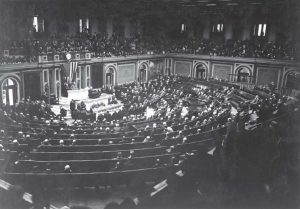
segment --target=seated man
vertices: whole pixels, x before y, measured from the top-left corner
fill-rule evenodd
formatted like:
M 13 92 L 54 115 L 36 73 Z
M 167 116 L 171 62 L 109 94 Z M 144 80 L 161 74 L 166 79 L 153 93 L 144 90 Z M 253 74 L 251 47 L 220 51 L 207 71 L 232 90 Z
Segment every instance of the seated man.
M 81 110 L 86 110 L 86 105 L 82 100 L 80 104 Z
M 50 140 L 46 139 L 42 142 L 42 145 L 49 145 L 49 141 Z
M 60 109 L 60 120 L 65 117 L 66 117 L 67 114 L 67 110 L 62 107 Z
M 4 152 L 5 150 L 2 144 L 0 144 L 0 152 Z
M 20 147 L 20 145 L 17 139 L 14 139 L 12 142 L 11 152 L 12 151 L 19 151 Z
M 118 152 L 115 158 L 113 159 L 122 159 L 123 158 L 122 153 L 123 152 Z
M 60 140 L 59 143 L 60 146 L 64 146 L 64 140 Z
M 185 154 L 179 156 L 179 160 L 177 161 L 178 162 L 173 165 L 175 166 L 183 166 L 184 164 L 185 161 L 186 163 L 187 158 Z
M 143 143 L 150 142 L 151 141 L 151 137 L 149 136 L 147 136 L 143 141 Z
M 137 134 L 137 136 L 144 136 L 144 135 L 140 129 Z
M 175 156 L 172 156 L 169 161 L 169 162 L 164 165 L 167 166 L 174 166 L 177 162 L 178 164 L 178 161 Z
M 158 158 L 155 160 L 154 167 L 161 167 L 163 165 L 160 159 Z
M 114 128 L 114 131 L 119 132 L 121 129 L 118 123 L 117 123 Z
M 196 128 L 200 126 L 201 125 L 200 121 L 197 121 L 195 125 L 193 126 Z
M 169 132 L 167 132 L 165 137 L 163 140 L 162 138 L 161 145 L 167 145 L 169 142 L 171 138 L 172 140 L 171 133 Z
M 70 103 L 70 110 L 72 114 L 73 110 L 74 112 L 76 108 L 76 104 L 74 100 L 72 99 Z
M 75 135 L 73 133 L 70 135 L 70 139 L 75 139 Z M 73 131 L 75 131 L 74 129 Z
M 102 139 L 98 139 L 98 143 L 97 141 L 98 145 L 102 145 L 103 144 L 103 140 Z
M 134 150 L 130 150 L 129 154 L 128 159 L 132 159 L 134 156 Z
M 120 170 L 121 169 L 121 165 L 120 161 L 117 161 L 112 169 L 112 171 Z
M 182 139 L 182 143 L 180 144 L 184 144 L 187 143 L 187 137 L 185 137 Z
M 182 138 L 183 136 L 183 132 L 181 131 L 179 131 L 177 136 L 175 137 L 178 138 Z
M 166 128 L 167 132 L 174 132 L 173 128 L 169 126 L 169 127 Z
M 49 174 L 50 172 L 51 174 L 52 169 L 51 168 L 51 164 L 49 163 L 47 163 L 45 168 L 45 172 Z
M 68 165 L 65 165 L 64 169 L 64 173 L 72 173 L 72 171 L 70 165 L 66 164 Z
M 121 140 L 118 142 L 121 144 L 128 142 L 126 141 L 126 137 L 124 135 Z
M 170 153 L 174 152 L 175 148 L 174 146 L 170 146 L 167 150 L 166 148 L 166 153 Z

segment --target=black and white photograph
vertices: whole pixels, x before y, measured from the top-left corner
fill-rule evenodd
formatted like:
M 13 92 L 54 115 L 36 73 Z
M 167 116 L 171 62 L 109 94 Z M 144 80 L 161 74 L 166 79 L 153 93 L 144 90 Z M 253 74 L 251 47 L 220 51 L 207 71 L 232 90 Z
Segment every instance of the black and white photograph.
M 300 0 L 0 0 L 0 209 L 300 209 L 300 6 Z

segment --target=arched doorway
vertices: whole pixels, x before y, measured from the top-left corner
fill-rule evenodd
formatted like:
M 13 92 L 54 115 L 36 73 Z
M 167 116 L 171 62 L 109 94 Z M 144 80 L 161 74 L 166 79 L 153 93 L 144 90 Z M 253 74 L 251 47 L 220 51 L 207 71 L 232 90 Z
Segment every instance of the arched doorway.
M 107 88 L 114 86 L 115 75 L 115 71 L 114 69 L 110 67 L 110 68 L 107 69 L 105 76 L 105 81 L 106 87 L 109 87 Z
M 147 73 L 147 67 L 144 63 L 139 69 L 139 79 L 140 83 L 146 83 L 147 81 L 147 76 L 148 78 Z
M 12 77 L 8 77 L 10 78 L 7 78 L 3 81 L 1 86 L 2 94 L 2 103 L 6 105 L 10 105 L 11 106 L 17 103 L 18 103 L 19 99 L 19 85 L 18 81 L 14 78 Z
M 239 82 L 250 83 L 251 81 L 251 73 L 249 69 L 245 67 L 242 67 L 238 69 L 237 72 L 236 77 L 236 81 Z
M 195 78 L 202 79 L 206 79 L 207 73 L 207 69 L 205 65 L 200 63 L 201 64 L 198 64 L 195 68 Z
M 288 72 L 285 79 L 285 88 L 287 92 L 284 93 L 288 94 L 292 96 L 296 96 L 294 95 L 299 94 L 300 90 L 300 72 L 298 71 L 290 71 L 292 72 Z

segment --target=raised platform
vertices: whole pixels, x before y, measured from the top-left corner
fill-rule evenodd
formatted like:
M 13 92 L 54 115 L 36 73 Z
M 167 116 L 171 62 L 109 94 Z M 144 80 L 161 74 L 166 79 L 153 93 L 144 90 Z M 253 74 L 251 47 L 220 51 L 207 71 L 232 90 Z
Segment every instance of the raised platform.
M 53 104 L 52 109 L 55 114 L 60 114 L 60 107 L 62 107 L 67 110 L 67 118 L 71 118 L 70 113 L 70 103 L 72 99 L 76 101 L 76 106 L 78 104 L 77 103 L 83 101 L 86 105 L 86 110 L 90 110 L 91 107 L 95 106 L 97 107 L 92 108 L 93 110 L 96 114 L 108 111 L 111 112 L 115 111 L 121 108 L 122 108 L 123 104 L 121 102 L 117 101 L 119 103 L 115 104 L 112 104 L 108 105 L 109 101 L 111 101 L 114 95 L 102 93 L 100 97 L 92 99 L 88 97 L 88 89 L 81 89 L 79 90 L 68 90 L 68 97 L 60 97 L 59 100 L 59 105 L 54 105 Z M 100 104 L 104 104 L 105 105 L 100 105 Z
M 68 107 L 68 108 L 65 109 L 69 109 L 69 106 L 72 99 L 76 101 L 76 103 L 79 102 L 83 101 L 86 105 L 87 110 L 89 110 L 93 104 L 94 105 L 95 105 L 103 103 L 106 107 L 108 105 L 109 101 L 111 101 L 114 95 L 102 93 L 100 97 L 92 99 L 88 97 L 88 89 L 81 89 L 79 90 L 68 90 L 68 97 L 61 97 L 60 100 L 60 104 L 63 105 L 67 103 Z

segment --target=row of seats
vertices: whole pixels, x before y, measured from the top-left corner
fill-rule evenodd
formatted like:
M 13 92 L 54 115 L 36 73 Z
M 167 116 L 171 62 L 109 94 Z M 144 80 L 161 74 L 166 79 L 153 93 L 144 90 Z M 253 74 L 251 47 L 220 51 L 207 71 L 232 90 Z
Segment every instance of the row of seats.
M 30 188 L 34 185 L 38 185 L 42 188 L 49 187 L 47 188 L 64 187 L 68 187 L 71 185 L 75 187 L 93 186 L 92 187 L 103 185 L 123 185 L 121 184 L 137 185 L 140 183 L 158 181 L 165 178 L 171 174 L 174 170 L 173 166 L 164 166 L 162 167 L 156 167 L 139 169 L 129 170 L 118 170 L 106 172 L 74 173 L 60 173 L 56 174 L 40 173 L 25 173 L 7 172 L 6 176 L 11 183 L 19 184 L 21 181 L 25 188 Z
M 111 129 L 116 128 L 116 124 L 90 123 L 83 124 L 83 123 L 66 126 L 62 129 L 57 125 L 52 124 L 47 127 L 55 131 L 49 136 L 47 144 L 38 145 L 33 143 L 42 142 L 45 138 L 31 139 L 27 146 L 30 147 L 26 157 L 20 157 L 6 168 L 6 176 L 15 179 L 21 178 L 22 174 L 25 179 L 37 176 L 51 176 L 50 178 L 67 175 L 74 176 L 78 176 L 82 181 L 86 181 L 81 177 L 93 173 L 99 176 L 105 176 L 109 173 L 117 173 L 130 171 L 131 175 L 139 174 L 142 169 L 163 168 L 172 168 L 177 164 L 186 152 L 192 152 L 195 150 L 203 152 L 209 151 L 216 143 L 217 134 L 221 136 L 225 134 L 227 129 L 225 125 L 230 113 L 230 106 L 221 106 L 224 101 L 222 97 L 226 95 L 226 92 L 217 90 L 213 94 L 219 93 L 220 97 L 213 101 L 210 97 L 209 92 L 197 92 L 201 87 L 198 81 L 190 84 L 184 80 L 180 81 L 181 91 L 180 100 L 187 103 L 195 112 L 190 112 L 186 117 L 182 117 L 180 113 L 183 106 L 175 108 L 176 112 L 171 118 L 163 116 L 148 120 L 134 121 L 126 120 L 118 122 L 123 128 L 113 132 L 100 131 L 96 129 L 103 127 Z M 173 102 L 169 93 L 166 93 L 162 98 L 162 104 L 155 105 L 165 108 L 169 107 L 163 102 Z M 197 111 L 206 109 L 206 114 L 198 115 Z M 150 134 L 150 141 L 144 142 L 145 137 Z M 137 131 L 130 131 L 130 125 L 134 126 Z M 153 123 L 156 123 L 156 130 L 153 129 Z M 208 104 L 211 110 L 207 112 Z M 217 114 L 222 109 L 222 114 Z M 177 101 L 171 105 L 176 105 Z M 58 178 L 56 182 L 62 180 Z
M 8 168 L 6 172 L 7 174 L 14 173 L 44 173 L 48 175 L 55 175 L 58 173 L 66 173 L 65 168 L 66 162 L 71 168 L 71 173 L 75 174 L 99 172 L 103 172 L 123 170 L 138 170 L 143 168 L 158 167 L 173 165 L 179 158 L 182 152 L 194 150 L 198 150 L 207 151 L 214 146 L 215 141 L 212 139 L 208 139 L 201 141 L 197 141 L 180 145 L 178 145 L 175 152 L 171 152 L 164 154 L 130 158 L 126 157 L 117 158 L 111 159 L 89 160 L 50 160 L 44 161 L 22 160 L 17 161 L 12 169 Z

